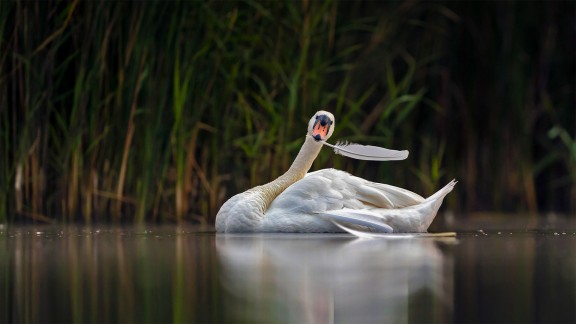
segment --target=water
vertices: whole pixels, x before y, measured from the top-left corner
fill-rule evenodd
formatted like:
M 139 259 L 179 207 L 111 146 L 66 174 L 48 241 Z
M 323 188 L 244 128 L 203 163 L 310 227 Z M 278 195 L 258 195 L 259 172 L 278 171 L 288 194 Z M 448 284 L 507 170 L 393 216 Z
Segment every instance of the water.
M 359 239 L 344 234 L 330 235 L 266 234 L 248 235 L 216 235 L 212 231 L 191 227 L 168 226 L 128 227 L 27 226 L 0 228 L 0 322 L 220 322 L 357 323 L 456 322 L 576 322 L 576 231 L 571 227 L 534 229 L 513 225 L 482 226 L 468 223 L 455 238 Z

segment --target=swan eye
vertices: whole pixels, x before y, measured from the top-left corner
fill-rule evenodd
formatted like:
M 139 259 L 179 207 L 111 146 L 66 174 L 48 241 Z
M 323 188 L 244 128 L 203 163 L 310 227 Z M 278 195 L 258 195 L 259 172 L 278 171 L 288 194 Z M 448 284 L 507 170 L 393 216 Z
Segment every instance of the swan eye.
M 331 121 L 330 119 L 330 125 L 334 124 L 333 123 L 332 119 Z
M 315 117 L 316 121 L 319 117 L 317 114 Z

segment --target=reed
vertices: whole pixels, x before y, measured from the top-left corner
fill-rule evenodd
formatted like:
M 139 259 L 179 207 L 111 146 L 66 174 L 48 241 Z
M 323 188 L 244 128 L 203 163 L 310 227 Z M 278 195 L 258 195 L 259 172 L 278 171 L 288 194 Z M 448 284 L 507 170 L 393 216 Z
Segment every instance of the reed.
M 398 163 L 356 162 L 333 156 L 327 149 L 320 155 L 313 168 L 337 167 L 374 180 L 393 184 L 429 194 L 449 179 L 458 178 L 462 185 L 448 200 L 449 208 L 464 211 L 488 210 L 509 211 L 576 211 L 576 177 L 572 150 L 576 120 L 574 109 L 574 29 L 574 4 L 568 2 L 540 3 L 395 3 L 326 1 L 88 2 L 77 1 L 0 2 L 0 223 L 23 220 L 44 221 L 164 221 L 210 223 L 222 202 L 233 194 L 272 179 L 288 168 L 302 141 L 307 118 L 320 107 L 334 112 L 338 119 L 334 138 L 411 150 L 410 160 Z

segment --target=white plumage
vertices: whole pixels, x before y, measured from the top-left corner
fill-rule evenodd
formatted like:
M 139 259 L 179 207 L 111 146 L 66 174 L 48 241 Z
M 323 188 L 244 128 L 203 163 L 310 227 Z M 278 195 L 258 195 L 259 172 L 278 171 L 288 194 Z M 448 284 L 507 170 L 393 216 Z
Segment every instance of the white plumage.
M 410 153 L 406 150 L 400 151 L 387 149 L 382 147 L 372 146 L 346 142 L 338 142 L 334 145 L 324 142 L 323 144 L 333 148 L 335 153 L 340 155 L 362 160 L 379 161 L 405 160 Z
M 425 232 L 433 220 L 445 196 L 452 190 L 457 181 L 452 181 L 433 195 L 426 199 L 410 191 L 389 185 L 371 182 L 336 169 L 326 169 L 306 174 L 322 147 L 333 132 L 334 118 L 329 112 L 319 111 L 310 121 L 305 142 L 289 170 L 277 179 L 267 184 L 253 188 L 245 192 L 235 195 L 222 206 L 216 217 L 216 231 L 222 232 L 341 232 L 349 228 L 360 228 L 380 232 Z M 354 144 L 330 146 L 341 154 L 356 158 L 382 161 L 405 159 L 408 155 L 408 151 L 396 151 L 377 147 Z
M 389 185 L 371 182 L 336 169 L 325 169 L 308 174 L 305 178 L 290 186 L 275 199 L 267 210 L 259 231 L 264 232 L 341 232 L 342 230 L 333 224 L 332 220 L 344 225 L 361 225 L 382 232 L 426 232 L 442 202 L 444 196 L 452 190 L 455 182 L 450 183 L 436 194 L 427 199 L 407 190 Z

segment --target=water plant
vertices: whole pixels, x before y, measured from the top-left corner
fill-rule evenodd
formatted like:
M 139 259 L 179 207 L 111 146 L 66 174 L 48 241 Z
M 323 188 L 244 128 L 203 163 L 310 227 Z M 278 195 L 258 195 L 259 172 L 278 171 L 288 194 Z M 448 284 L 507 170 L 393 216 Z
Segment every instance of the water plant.
M 211 222 L 221 203 L 233 194 L 276 177 L 288 167 L 302 141 L 303 127 L 312 112 L 324 107 L 336 113 L 338 126 L 334 137 L 412 151 L 409 161 L 392 165 L 350 161 L 322 152 L 313 168 L 333 166 L 382 182 L 433 192 L 441 181 L 458 177 L 463 188 L 447 201 L 450 208 L 466 211 L 487 210 L 522 211 L 575 210 L 574 161 L 558 139 L 574 138 L 574 56 L 573 4 L 568 2 L 540 3 L 399 3 L 316 1 L 95 2 L 67 1 L 0 2 L 0 221 L 170 221 Z

